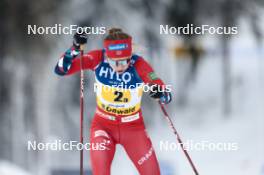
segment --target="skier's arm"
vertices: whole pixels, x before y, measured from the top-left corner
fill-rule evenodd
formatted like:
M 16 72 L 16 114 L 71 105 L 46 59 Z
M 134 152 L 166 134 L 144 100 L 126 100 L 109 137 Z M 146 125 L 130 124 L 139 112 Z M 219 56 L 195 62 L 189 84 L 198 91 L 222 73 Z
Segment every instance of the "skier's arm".
M 165 85 L 163 81 L 156 75 L 153 69 L 144 59 L 140 57 L 135 63 L 134 65 L 140 78 L 142 79 L 145 84 L 156 84 L 164 87 Z
M 59 60 L 55 68 L 55 72 L 59 75 L 69 75 L 80 71 L 80 46 L 86 44 L 87 42 L 87 35 L 83 32 L 80 33 L 76 32 L 73 37 L 73 46 L 65 52 Z M 99 51 L 92 51 L 88 53 L 83 55 L 82 61 L 83 65 L 83 69 L 93 69 L 95 68 L 97 64 L 99 64 L 101 57 L 101 51 L 97 50 Z
M 171 93 L 167 91 L 166 86 L 162 80 L 157 76 L 153 69 L 144 59 L 140 57 L 135 63 L 134 65 L 140 78 L 142 79 L 144 83 L 154 87 L 155 88 L 150 88 L 154 91 L 150 91 L 150 94 L 149 94 L 152 98 L 161 100 L 161 102 L 168 104 L 171 100 Z M 162 89 L 163 92 L 160 92 L 159 89 Z
M 80 54 L 79 56 L 80 51 L 74 47 L 71 47 L 71 48 L 67 50 L 59 60 L 55 68 L 55 73 L 57 73 L 59 75 L 70 75 L 80 71 Z M 87 53 L 83 55 L 83 68 L 86 69 L 90 69 L 92 70 L 100 63 L 101 59 L 101 52 L 100 50 L 96 50 Z

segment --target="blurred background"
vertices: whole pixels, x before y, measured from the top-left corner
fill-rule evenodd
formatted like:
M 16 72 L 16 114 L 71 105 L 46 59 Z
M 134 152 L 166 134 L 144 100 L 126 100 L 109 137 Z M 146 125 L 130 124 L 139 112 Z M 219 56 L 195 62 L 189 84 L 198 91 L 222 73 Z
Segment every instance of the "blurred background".
M 238 143 L 238 151 L 212 151 L 208 150 L 200 151 L 191 150 L 190 154 L 201 175 L 264 175 L 264 125 L 264 49 L 263 45 L 264 23 L 264 0 L 114 0 L 110 1 L 102 0 L 40 0 L 36 1 L 30 0 L 0 0 L 0 7 L 0 74 L 1 78 L 0 89 L 0 175 L 7 175 L 77 175 L 79 167 L 79 151 L 27 151 L 28 141 L 49 142 L 56 140 L 67 142 L 71 140 L 79 140 L 79 74 L 68 77 L 60 77 L 54 74 L 55 64 L 63 52 L 72 45 L 72 35 L 27 35 L 27 25 L 52 26 L 56 24 L 68 25 L 73 24 L 92 26 L 120 27 L 125 31 L 133 36 L 135 53 L 143 56 L 154 68 L 159 76 L 167 83 L 173 85 L 173 101 L 168 107 L 169 112 L 181 136 L 184 141 L 191 140 L 198 142 L 205 140 L 213 143 L 224 142 Z M 192 170 L 181 150 L 171 150 L 167 151 L 160 149 L 160 141 L 176 143 L 176 139 L 163 117 L 162 113 L 157 104 L 146 95 L 143 99 L 143 113 L 148 132 L 154 145 L 160 164 L 162 175 L 192 175 Z M 205 24 L 213 26 L 238 26 L 238 35 L 160 35 L 159 28 L 161 24 L 173 26 L 185 26 L 190 23 L 199 26 Z M 85 140 L 88 141 L 90 122 L 93 116 L 95 107 L 95 96 L 93 90 L 94 76 L 92 72 L 85 72 Z M 112 168 L 112 174 L 119 175 L 134 175 L 138 174 L 122 147 L 118 145 Z M 102 47 L 103 35 L 90 35 L 86 51 Z M 89 152 L 85 150 L 85 168 L 90 175 Z

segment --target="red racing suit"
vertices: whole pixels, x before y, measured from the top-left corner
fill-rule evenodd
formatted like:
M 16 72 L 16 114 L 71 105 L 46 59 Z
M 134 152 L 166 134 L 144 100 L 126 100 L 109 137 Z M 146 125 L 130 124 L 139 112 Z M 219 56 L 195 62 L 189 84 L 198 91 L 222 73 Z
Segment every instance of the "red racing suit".
M 93 175 L 110 175 L 111 164 L 115 153 L 115 148 L 116 144 L 121 144 L 137 169 L 141 175 L 160 175 L 160 171 L 158 163 L 151 141 L 146 132 L 141 110 L 141 99 L 143 92 L 143 83 L 156 84 L 161 86 L 165 86 L 163 82 L 158 78 L 149 64 L 141 57 L 136 55 L 132 55 L 129 67 L 126 71 L 121 74 L 116 73 L 110 66 L 105 57 L 104 50 L 94 50 L 83 55 L 83 68 L 94 71 L 96 84 L 96 96 L 97 106 L 90 130 L 90 144 L 96 144 L 105 143 L 106 146 L 104 150 L 95 150 L 91 149 L 91 162 Z M 56 65 L 55 72 L 60 75 L 70 75 L 80 71 L 80 61 L 79 52 L 72 48 L 67 51 L 60 59 Z

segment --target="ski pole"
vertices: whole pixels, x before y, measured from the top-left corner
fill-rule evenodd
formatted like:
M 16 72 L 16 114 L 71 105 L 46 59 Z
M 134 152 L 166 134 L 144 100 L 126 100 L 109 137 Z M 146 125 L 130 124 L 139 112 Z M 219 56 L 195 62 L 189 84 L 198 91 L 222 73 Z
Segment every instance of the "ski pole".
M 181 146 L 182 149 L 190 164 L 195 174 L 195 175 L 199 175 L 199 174 L 194 164 L 189 155 L 187 151 L 184 147 L 183 143 L 176 129 L 173 124 L 173 123 L 166 110 L 163 104 L 159 101 L 159 104 L 164 114 L 164 115 L 170 126 L 177 138 L 177 140 Z
M 80 141 L 83 146 L 83 117 L 84 119 L 83 115 L 84 107 L 83 108 L 84 102 L 84 79 L 83 62 L 83 54 L 84 46 L 82 43 L 80 46 L 81 57 L 80 58 Z M 83 149 L 81 149 L 80 152 L 80 175 L 83 175 Z

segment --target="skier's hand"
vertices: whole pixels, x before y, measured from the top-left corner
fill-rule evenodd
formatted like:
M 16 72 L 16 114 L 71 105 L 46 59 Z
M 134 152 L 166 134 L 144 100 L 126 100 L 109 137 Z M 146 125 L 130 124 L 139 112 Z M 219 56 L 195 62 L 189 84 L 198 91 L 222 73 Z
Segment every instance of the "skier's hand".
M 74 35 L 73 40 L 73 45 L 76 49 L 80 49 L 80 45 L 88 43 L 87 42 L 87 34 L 86 36 L 85 32 L 81 33 L 76 32 Z
M 171 94 L 170 92 L 164 92 L 163 96 L 159 99 L 162 104 L 166 104 L 170 103 L 172 99 Z
M 162 86 L 154 85 L 150 85 L 150 88 L 149 95 L 151 98 L 158 99 L 162 97 L 163 93 L 161 87 Z
M 164 91 L 161 86 L 155 85 L 151 85 L 150 88 L 149 96 L 152 98 L 153 98 L 160 101 L 162 104 L 166 104 L 170 103 L 172 98 L 171 97 L 171 93 L 169 92 Z

